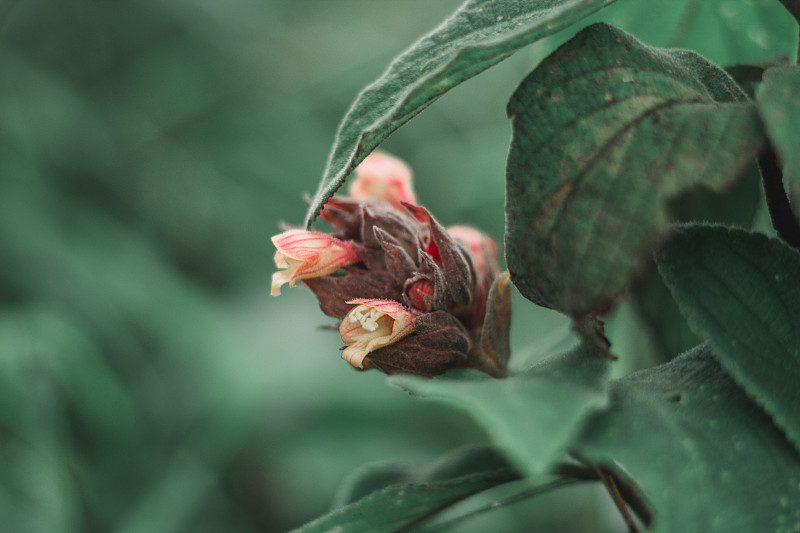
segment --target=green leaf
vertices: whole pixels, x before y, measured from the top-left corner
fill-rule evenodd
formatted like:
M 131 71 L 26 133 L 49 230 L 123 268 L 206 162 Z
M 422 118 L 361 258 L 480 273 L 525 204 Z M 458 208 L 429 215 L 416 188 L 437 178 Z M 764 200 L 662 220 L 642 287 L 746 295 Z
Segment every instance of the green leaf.
M 352 170 L 374 149 L 392 133 L 453 87 L 512 55 L 518 49 L 554 33 L 615 1 L 607 0 L 468 0 L 444 23 L 415 43 L 393 61 L 382 75 L 359 94 L 340 124 L 321 182 L 308 210 L 305 225 L 310 226 L 325 203 L 343 183 Z
M 784 55 L 778 55 L 765 58 L 758 62 L 751 64 L 744 63 L 732 65 L 725 67 L 727 74 L 733 78 L 752 100 L 755 98 L 755 92 L 762 82 L 764 73 L 769 69 L 775 67 L 784 67 L 790 64 L 788 56 Z
M 800 524 L 800 457 L 784 436 L 720 367 L 707 346 L 701 347 L 665 365 L 636 373 L 611 384 L 611 408 L 592 418 L 573 449 L 584 459 L 604 464 L 635 483 L 654 508 L 654 532 L 667 532 L 796 531 Z
M 800 133 L 800 67 L 795 66 L 769 68 L 764 74 L 763 82 L 757 93 L 757 104 L 765 125 L 766 131 L 784 165 L 784 180 L 787 184 L 796 208 L 800 199 Z
M 670 229 L 664 203 L 677 195 L 700 186 L 719 191 L 732 185 L 764 142 L 760 122 L 754 106 L 724 71 L 689 51 L 650 48 L 620 30 L 602 23 L 586 28 L 541 63 L 523 82 L 508 104 L 513 123 L 513 136 L 507 171 L 506 234 L 506 259 L 515 285 L 528 299 L 575 317 L 606 310 L 651 263 L 651 254 Z
M 656 269 L 652 269 L 631 293 L 631 302 L 642 323 L 639 327 L 651 337 L 652 345 L 651 364 L 642 366 L 651 366 L 656 363 L 663 363 L 668 361 L 698 344 L 701 340 L 690 328 L 686 320 L 682 315 L 670 292 L 659 275 Z
M 298 533 L 331 532 L 344 533 L 366 533 L 393 532 L 413 527 L 450 505 L 471 495 L 494 486 L 519 479 L 519 475 L 494 451 L 487 447 L 476 447 L 458 451 L 429 468 L 417 469 L 407 467 L 403 469 L 396 465 L 368 466 L 349 481 L 337 498 L 339 505 L 348 502 L 353 498 L 360 498 L 294 531 Z
M 391 376 L 389 381 L 419 396 L 446 402 L 466 411 L 489 433 L 493 442 L 501 448 L 520 469 L 531 475 L 539 475 L 547 471 L 560 457 L 588 414 L 604 406 L 607 400 L 605 382 L 607 361 L 602 354 L 584 346 L 580 346 L 560 356 L 551 357 L 518 374 L 502 379 L 495 379 L 474 370 L 454 371 L 440 378 L 428 379 L 405 375 Z
M 777 240 L 739 230 L 716 227 L 689 227 L 681 228 L 657 255 L 659 270 L 693 329 L 710 343 L 724 368 L 773 416 L 776 422 L 800 449 L 800 315 L 800 254 Z
M 470 475 L 476 472 L 485 472 L 498 471 L 511 468 L 505 457 L 492 446 L 476 445 L 455 450 L 431 465 L 426 465 L 422 467 L 405 462 L 387 461 L 364 465 L 347 478 L 338 491 L 334 499 L 333 508 L 342 507 L 387 486 L 401 484 L 418 484 L 446 480 Z
M 645 277 L 631 292 L 631 300 L 643 323 L 644 328 L 653 340 L 652 346 L 656 361 L 662 363 L 667 361 L 697 345 L 701 340 L 689 327 L 672 296 L 656 269 L 652 269 Z M 690 191 L 671 200 L 667 207 L 671 220 L 682 221 L 700 220 L 749 228 L 755 216 L 760 197 L 760 174 L 756 165 L 752 164 L 737 183 L 729 190 L 721 194 L 702 189 Z
M 800 1 L 796 0 L 780 0 L 784 6 L 792 15 L 800 23 Z

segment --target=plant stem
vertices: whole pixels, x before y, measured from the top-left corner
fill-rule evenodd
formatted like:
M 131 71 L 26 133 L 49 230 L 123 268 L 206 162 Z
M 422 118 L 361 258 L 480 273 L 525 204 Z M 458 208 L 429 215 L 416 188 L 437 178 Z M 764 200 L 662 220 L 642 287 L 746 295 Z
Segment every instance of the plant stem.
M 616 492 L 617 497 L 612 494 L 618 507 L 617 498 L 622 499 L 632 509 L 646 528 L 650 527 L 653 521 L 653 517 L 647 502 L 637 488 L 623 477 L 612 478 Z M 573 453 L 572 456 L 581 464 L 569 462 L 561 463 L 556 466 L 553 473 L 560 476 L 582 480 L 601 480 L 608 489 L 605 476 L 611 477 L 611 474 L 606 472 L 596 463 L 587 461 Z
M 625 501 L 616 485 L 614 478 L 611 474 L 602 470 L 596 463 L 592 463 L 592 465 L 605 486 L 623 517 L 629 529 L 629 533 L 639 533 L 638 528 L 627 508 Z
M 793 247 L 800 248 L 800 225 L 792 210 L 790 203 L 783 185 L 783 174 L 776 154 L 772 146 L 768 144 L 759 154 L 758 161 L 762 176 L 762 182 L 765 194 L 765 198 L 772 223 L 779 237 Z

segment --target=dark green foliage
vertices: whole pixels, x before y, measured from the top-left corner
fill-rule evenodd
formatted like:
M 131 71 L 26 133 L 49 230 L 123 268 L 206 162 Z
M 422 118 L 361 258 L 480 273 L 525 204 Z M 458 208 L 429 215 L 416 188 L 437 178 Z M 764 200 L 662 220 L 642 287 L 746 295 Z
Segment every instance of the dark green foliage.
M 784 179 L 796 207 L 800 201 L 800 138 L 797 134 L 800 128 L 800 98 L 797 93 L 797 88 L 800 84 L 800 67 L 796 66 L 770 68 L 765 74 L 763 83 L 757 94 L 757 103 L 766 127 L 767 134 L 772 142 L 783 165 Z
M 505 254 L 513 283 L 527 299 L 575 318 L 607 313 L 628 291 L 655 356 L 640 354 L 638 361 L 668 361 L 702 339 L 709 342 L 672 361 L 606 384 L 601 354 L 583 346 L 497 381 L 474 371 L 454 372 L 433 380 L 394 375 L 390 381 L 420 396 L 447 402 L 472 415 L 511 461 L 532 479 L 565 467 L 607 469 L 644 525 L 656 531 L 788 531 L 800 526 L 800 460 L 789 440 L 799 443 L 796 384 L 800 376 L 800 312 L 800 263 L 797 252 L 770 238 L 719 226 L 694 225 L 672 234 L 674 222 L 719 222 L 747 228 L 753 223 L 760 196 L 758 159 L 777 232 L 789 242 L 794 215 L 785 199 L 778 210 L 773 203 L 781 194 L 781 168 L 791 196 L 797 176 L 797 69 L 771 57 L 754 64 L 729 67 L 728 72 L 692 51 L 650 47 L 624 31 L 606 24 L 594 24 L 579 32 L 536 66 L 515 92 L 507 108 L 514 130 L 507 167 Z M 474 3 L 468 2 L 455 17 L 396 60 L 385 75 L 362 93 L 344 120 L 307 221 L 373 147 L 450 87 L 489 65 L 476 57 L 433 53 L 464 21 L 461 17 Z M 465 76 L 428 85 L 423 75 L 398 76 L 412 59 L 427 56 L 434 62 L 467 60 L 475 69 L 462 69 Z M 697 3 L 685 4 L 670 44 L 693 40 Z M 488 24 L 497 42 L 487 48 L 489 56 L 515 40 L 506 27 L 481 18 L 476 27 Z M 735 19 L 739 9 L 729 2 L 720 8 L 724 18 Z M 463 36 L 456 30 L 449 45 L 460 55 Z M 653 254 L 666 241 L 666 248 L 658 255 L 659 271 L 653 270 Z M 379 94 L 394 95 L 381 105 L 369 104 Z M 794 16 L 797 6 L 783 2 Z M 571 455 L 578 464 L 562 462 Z
M 605 380 L 607 362 L 599 352 L 581 345 L 562 355 L 549 358 L 520 373 L 498 380 L 474 371 L 451 373 L 445 377 L 429 380 L 406 376 L 393 376 L 389 382 L 400 386 L 419 396 L 446 402 L 466 411 L 481 424 L 493 440 L 510 458 L 520 470 L 534 476 L 544 474 L 561 459 L 568 443 L 589 414 L 605 406 L 607 399 Z
M 638 486 L 655 510 L 654 532 L 790 531 L 800 523 L 800 456 L 766 415 L 720 367 L 708 347 L 702 346 L 666 365 L 636 373 L 612 383 L 610 409 L 594 417 L 573 448 L 582 458 L 611 466 Z
M 800 255 L 770 230 L 756 156 L 774 193 L 787 194 L 783 222 L 795 220 L 800 197 L 800 74 L 796 64 L 798 3 L 792 0 L 637 0 L 466 0 L 384 2 L 285 0 L 99 2 L 35 0 L 0 7 L 0 529 L 23 533 L 120 531 L 126 533 L 300 531 L 623 531 L 627 527 L 598 478 L 611 475 L 639 528 L 662 532 L 800 531 L 800 303 Z M 462 368 L 435 379 L 381 375 L 355 372 L 338 358 L 339 338 L 302 288 L 270 300 L 267 288 L 278 221 L 302 218 L 302 192 L 318 188 L 305 216 L 307 225 L 360 161 L 383 143 L 414 167 L 419 200 L 447 225 L 477 223 L 500 241 L 502 181 L 507 177 L 506 254 L 514 286 L 530 300 L 565 314 L 562 319 L 515 294 L 509 375 L 501 380 Z M 590 313 L 607 320 L 616 363 L 571 337 L 541 338 L 550 328 Z M 504 328 L 492 332 L 500 360 L 507 356 Z M 452 10 L 454 14 L 420 40 L 413 40 Z M 332 142 L 336 120 L 357 93 Z M 490 73 L 450 90 L 496 64 Z
M 658 255 L 659 269 L 693 329 L 711 344 L 722 365 L 771 416 L 800 450 L 800 326 L 800 253 L 780 242 L 760 235 L 718 227 L 688 226 L 680 230 Z
M 503 459 L 501 455 L 489 448 L 464 449 L 451 455 L 432 467 L 423 469 L 393 465 L 374 465 L 363 471 L 351 482 L 346 494 L 340 495 L 340 506 L 325 516 L 298 529 L 297 533 L 327 532 L 333 530 L 344 533 L 381 532 L 391 532 L 403 530 L 419 524 L 429 517 L 458 501 L 497 485 L 518 479 L 518 475 Z
M 406 529 L 419 524 L 443 509 L 478 492 L 518 479 L 518 475 L 497 451 L 487 447 L 474 447 L 456 451 L 429 467 L 417 468 L 408 465 L 390 464 L 367 465 L 355 474 L 340 492 L 331 512 L 299 529 L 297 533 L 326 532 L 332 530 L 355 533 L 368 532 L 391 532 Z
M 717 191 L 730 186 L 754 156 L 764 140 L 755 107 L 723 71 L 694 53 L 650 48 L 621 31 L 606 25 L 594 25 L 582 31 L 539 65 L 523 82 L 508 105 L 514 128 L 507 173 L 506 256 L 512 279 L 522 294 L 533 301 L 575 317 L 606 311 L 649 265 L 651 253 L 670 229 L 663 205 L 670 198 L 700 186 Z

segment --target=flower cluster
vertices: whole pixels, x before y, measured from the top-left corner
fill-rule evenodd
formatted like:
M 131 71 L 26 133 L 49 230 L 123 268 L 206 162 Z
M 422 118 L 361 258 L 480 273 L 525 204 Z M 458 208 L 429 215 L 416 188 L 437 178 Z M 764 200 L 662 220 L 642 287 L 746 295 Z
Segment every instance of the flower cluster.
M 300 280 L 314 292 L 324 313 L 341 320 L 339 330 L 344 343 L 343 358 L 357 369 L 376 367 L 387 373 L 410 373 L 427 376 L 437 375 L 455 367 L 474 367 L 495 376 L 503 375 L 508 354 L 508 330 L 510 310 L 509 279 L 507 274 L 500 274 L 496 258 L 497 247 L 493 240 L 478 230 L 465 226 L 442 227 L 425 208 L 418 206 L 411 185 L 411 172 L 403 162 L 387 154 L 375 153 L 367 157 L 357 169 L 348 197 L 333 196 L 319 215 L 333 227 L 331 234 L 295 229 L 290 229 L 271 238 L 277 249 L 275 263 L 280 270 L 273 274 L 271 294 L 277 295 L 285 282 L 292 286 Z

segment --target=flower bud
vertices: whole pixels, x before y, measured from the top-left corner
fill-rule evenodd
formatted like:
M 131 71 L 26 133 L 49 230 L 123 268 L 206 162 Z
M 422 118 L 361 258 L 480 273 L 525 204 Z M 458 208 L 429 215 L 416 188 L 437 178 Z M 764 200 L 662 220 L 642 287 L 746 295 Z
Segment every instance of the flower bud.
M 495 279 L 489 291 L 480 342 L 480 349 L 476 357 L 475 366 L 487 373 L 494 376 L 501 376 L 505 374 L 507 364 L 510 354 L 510 340 L 509 335 L 511 308 L 511 282 L 509 272 L 504 272 Z
M 496 274 L 498 269 L 496 258 L 498 249 L 496 244 L 492 238 L 477 229 L 467 226 L 457 225 L 446 228 L 447 233 L 452 237 L 466 245 L 471 252 L 475 268 L 479 277 L 485 272 L 493 278 Z
M 277 267 L 284 269 L 274 273 L 272 277 L 271 295 L 279 295 L 281 286 L 288 282 L 290 287 L 294 287 L 296 281 L 328 275 L 343 267 L 360 261 L 359 257 L 351 243 L 338 240 L 326 234 L 303 230 L 293 229 L 272 237 L 272 241 L 277 249 L 274 260 Z
M 418 279 L 410 279 L 405 292 L 405 296 L 412 305 L 416 308 L 425 311 L 429 311 L 433 308 L 434 296 L 434 285 L 427 279 L 422 278 Z
M 360 369 L 364 368 L 364 358 L 373 351 L 396 342 L 414 331 L 414 319 L 422 313 L 408 308 L 396 302 L 389 300 L 354 299 L 345 303 L 357 305 L 344 318 L 339 329 L 342 339 L 347 344 L 341 356 L 356 368 Z
M 399 159 L 384 153 L 374 152 L 365 158 L 355 170 L 355 180 L 350 184 L 349 193 L 351 198 L 362 200 L 375 199 L 386 201 L 396 207 L 401 209 L 401 202 L 417 203 L 411 183 L 412 177 L 410 168 Z

